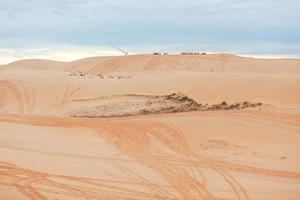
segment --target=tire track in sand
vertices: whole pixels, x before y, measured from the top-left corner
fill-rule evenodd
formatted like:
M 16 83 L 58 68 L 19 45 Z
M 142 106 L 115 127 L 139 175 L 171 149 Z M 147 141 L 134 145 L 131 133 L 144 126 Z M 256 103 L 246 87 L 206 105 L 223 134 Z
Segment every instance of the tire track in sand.
M 0 108 L 4 106 L 5 106 L 5 97 L 9 95 L 9 94 L 13 95 L 14 98 L 16 102 L 17 112 L 19 114 L 28 114 L 32 113 L 36 105 L 36 99 L 37 97 L 36 92 L 34 88 L 30 83 L 22 81 L 2 80 L 0 80 L 0 90 L 1 94 L 0 101 Z
M 279 171 L 273 170 L 233 164 L 211 159 L 205 156 L 195 156 L 184 136 L 184 134 L 179 130 L 161 123 L 138 120 L 102 119 L 78 119 L 34 116 L 2 115 L 0 121 L 4 122 L 35 125 L 47 127 L 51 126 L 62 127 L 87 127 L 96 130 L 101 138 L 118 149 L 130 158 L 145 166 L 150 168 L 159 173 L 162 178 L 168 183 L 168 188 L 173 188 L 171 190 L 156 184 L 147 178 L 122 164 L 119 160 L 112 158 L 108 158 L 108 162 L 113 163 L 125 173 L 131 176 L 134 182 L 139 182 L 147 188 L 151 192 L 138 191 L 128 187 L 105 184 L 101 181 L 95 183 L 94 180 L 84 179 L 84 184 L 90 184 L 94 183 L 100 188 L 96 191 L 90 189 L 84 189 L 77 184 L 83 184 L 83 180 L 77 177 L 72 177 L 53 175 L 27 170 L 10 165 L 4 164 L 5 167 L 14 172 L 14 170 L 19 173 L 25 171 L 29 181 L 20 184 L 14 185 L 18 190 L 31 199 L 43 199 L 37 193 L 45 192 L 56 193 L 84 198 L 103 199 L 104 195 L 109 199 L 195 199 L 218 200 L 223 198 L 215 195 L 206 184 L 216 181 L 207 175 L 207 171 L 217 174 L 219 178 L 225 182 L 230 190 L 234 199 L 245 200 L 250 199 L 245 188 L 233 177 L 232 172 L 237 172 L 262 176 L 269 176 L 283 178 L 300 181 L 300 173 Z M 71 185 L 62 184 L 66 179 L 77 182 Z M 62 182 L 50 180 L 50 177 L 60 177 Z M 48 189 L 33 186 L 33 183 L 45 186 L 45 182 Z M 113 191 L 106 188 L 116 188 Z M 101 190 L 101 195 L 96 192 Z M 15 175 L 9 178 L 15 178 Z
M 67 83 L 66 84 L 65 88 L 62 98 L 59 103 L 59 108 L 62 109 L 66 104 L 70 102 L 72 98 L 82 87 L 75 87 L 69 82 Z
M 6 96 L 7 92 L 8 92 L 13 95 L 16 100 L 17 105 L 18 109 L 18 113 L 23 114 L 24 114 L 25 108 L 23 107 L 25 107 L 22 96 L 20 92 L 20 91 L 16 85 L 10 82 L 11 81 L 0 80 L 0 90 L 2 91 L 3 97 Z M 4 99 L 2 99 L 2 107 L 4 103 Z
M 132 200 L 138 200 L 165 199 L 170 200 L 175 198 L 170 198 L 132 189 L 129 188 L 130 184 L 144 185 L 144 182 L 128 182 L 122 183 L 122 182 L 97 179 L 91 179 L 79 177 L 59 175 L 52 174 L 34 171 L 27 169 L 18 167 L 10 163 L 0 162 L 0 185 L 12 187 L 16 188 L 21 193 L 29 199 L 34 200 L 48 200 L 47 194 L 51 194 L 71 196 L 80 199 L 109 199 Z

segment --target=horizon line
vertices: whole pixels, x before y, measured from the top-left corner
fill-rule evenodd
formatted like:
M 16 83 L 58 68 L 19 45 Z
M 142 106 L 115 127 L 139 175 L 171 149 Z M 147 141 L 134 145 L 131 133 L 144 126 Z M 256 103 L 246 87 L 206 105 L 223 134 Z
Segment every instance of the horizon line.
M 120 54 L 102 55 L 101 54 L 97 55 L 78 56 L 77 58 L 71 59 L 64 59 L 46 58 L 40 55 L 38 56 L 24 56 L 23 58 L 13 59 L 11 61 L 7 62 L 2 62 L 1 64 L 1 58 L 0 61 L 0 66 L 3 65 L 8 65 L 17 62 L 25 60 L 42 60 L 49 61 L 66 62 L 66 63 L 84 59 L 88 58 L 103 57 L 116 57 L 146 55 L 152 55 L 155 53 L 161 53 L 160 57 L 161 56 L 185 56 L 180 54 L 183 53 L 200 53 L 200 55 L 193 55 L 195 56 L 216 55 L 228 55 L 247 58 L 260 59 L 300 59 L 300 56 L 292 55 L 287 55 L 267 54 L 239 54 L 224 52 L 194 52 L 186 51 L 188 52 L 174 53 L 167 53 L 169 54 L 165 55 L 162 54 L 167 52 L 162 52 L 142 53 L 130 53 L 126 55 L 119 53 Z M 205 53 L 205 55 L 201 55 L 201 53 Z

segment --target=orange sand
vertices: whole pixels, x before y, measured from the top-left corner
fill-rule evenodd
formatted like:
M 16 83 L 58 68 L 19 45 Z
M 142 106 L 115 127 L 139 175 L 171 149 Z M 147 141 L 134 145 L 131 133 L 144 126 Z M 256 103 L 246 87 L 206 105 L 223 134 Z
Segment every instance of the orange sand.
M 221 55 L 185 56 L 161 56 L 143 55 L 116 57 L 89 58 L 69 63 L 35 60 L 22 61 L 0 67 L 0 199 L 18 200 L 23 199 L 35 200 L 76 199 L 142 199 L 146 200 L 159 199 L 209 199 L 253 199 L 258 200 L 273 199 L 300 200 L 300 87 L 300 61 L 296 59 L 253 59 L 221 54 Z M 253 109 L 226 111 L 190 112 L 100 119 L 76 118 L 65 117 L 65 113 L 83 105 L 71 103 L 75 99 L 84 99 L 104 96 L 134 94 L 165 95 L 180 91 L 200 103 L 238 102 L 245 101 L 260 102 L 267 105 L 259 109 Z M 71 77 L 69 72 L 82 71 L 93 75 L 101 73 L 106 77 Z M 111 75 L 131 77 L 126 79 L 106 78 Z

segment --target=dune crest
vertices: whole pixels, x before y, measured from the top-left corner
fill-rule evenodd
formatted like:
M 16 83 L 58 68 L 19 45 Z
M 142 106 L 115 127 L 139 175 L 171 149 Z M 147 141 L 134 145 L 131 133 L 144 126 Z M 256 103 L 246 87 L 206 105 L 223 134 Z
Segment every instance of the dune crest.
M 66 67 L 67 71 L 81 71 L 91 73 L 93 74 L 98 73 L 123 72 L 142 71 L 184 71 L 207 72 L 236 73 L 300 73 L 300 59 L 260 59 L 241 57 L 224 54 L 212 54 L 210 55 L 199 55 L 195 56 L 187 55 L 140 55 L 124 56 L 100 58 L 90 58 L 69 63 Z
M 196 55 L 149 55 L 145 54 L 143 55 L 115 56 L 103 57 L 95 57 L 87 58 L 71 62 L 63 62 L 44 60 L 21 60 L 1 67 L 0 69 L 11 70 L 57 70 L 73 72 L 80 71 L 92 74 L 102 73 L 123 72 L 159 71 L 183 71 L 206 72 L 229 73 L 276 73 L 274 74 L 283 73 L 300 73 L 300 59 L 264 59 L 241 57 L 229 54 L 218 54 Z
M 21 60 L 4 65 L 0 66 L 0 71 L 3 70 L 28 70 L 47 71 L 57 71 L 64 70 L 63 66 L 67 63 L 65 62 L 57 61 L 38 59 L 24 59 L 26 60 Z

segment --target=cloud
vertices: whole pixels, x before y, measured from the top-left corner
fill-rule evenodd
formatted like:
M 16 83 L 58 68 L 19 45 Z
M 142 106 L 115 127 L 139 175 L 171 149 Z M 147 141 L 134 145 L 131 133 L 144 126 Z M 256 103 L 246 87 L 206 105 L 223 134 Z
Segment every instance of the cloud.
M 145 51 L 149 46 L 175 46 L 179 44 L 200 44 L 204 41 L 208 48 L 225 49 L 225 44 L 242 47 L 253 43 L 259 45 L 267 43 L 278 43 L 288 46 L 296 45 L 300 47 L 300 11 L 300 2 L 296 0 L 209 0 L 125 0 L 80 0 L 0 0 L 0 44 L 0 48 L 11 49 L 32 49 L 53 47 L 59 49 L 59 45 L 64 44 L 71 46 L 88 46 L 95 49 L 111 43 L 116 43 L 127 47 L 136 46 Z M 272 54 L 280 50 L 269 47 L 265 50 Z
M 0 49 L 0 64 L 7 64 L 18 60 L 25 59 L 43 59 L 63 61 L 72 61 L 83 58 L 95 56 L 105 56 L 118 55 L 122 55 L 122 53 L 112 48 L 104 47 L 97 47 L 99 48 L 93 47 L 72 46 L 64 45 L 56 45 L 56 47 L 43 48 L 23 49 Z

